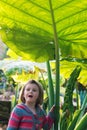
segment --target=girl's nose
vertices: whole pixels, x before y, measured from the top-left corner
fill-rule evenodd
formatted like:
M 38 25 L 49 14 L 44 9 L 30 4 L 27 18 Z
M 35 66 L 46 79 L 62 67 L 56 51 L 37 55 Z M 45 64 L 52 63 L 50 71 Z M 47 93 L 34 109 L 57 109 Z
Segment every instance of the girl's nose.
M 29 92 L 33 92 L 31 88 Z

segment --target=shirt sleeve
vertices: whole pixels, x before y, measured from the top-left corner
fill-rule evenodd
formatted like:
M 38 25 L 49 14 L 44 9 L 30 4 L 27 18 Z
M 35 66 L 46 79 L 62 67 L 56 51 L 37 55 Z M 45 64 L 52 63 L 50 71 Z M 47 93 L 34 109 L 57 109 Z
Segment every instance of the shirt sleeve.
M 12 110 L 9 120 L 7 130 L 17 130 L 21 119 L 22 113 L 18 107 L 17 106 Z
M 50 111 L 47 116 L 46 114 L 44 115 L 43 128 L 45 130 L 50 130 L 54 122 L 55 116 L 54 115 L 54 111 Z

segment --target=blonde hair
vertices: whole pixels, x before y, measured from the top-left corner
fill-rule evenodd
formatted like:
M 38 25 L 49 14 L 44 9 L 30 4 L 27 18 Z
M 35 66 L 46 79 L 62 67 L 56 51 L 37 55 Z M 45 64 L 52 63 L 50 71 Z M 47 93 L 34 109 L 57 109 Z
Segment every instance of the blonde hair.
M 24 95 L 24 91 L 27 85 L 29 84 L 33 84 L 37 85 L 37 86 L 39 89 L 39 95 L 37 100 L 36 105 L 41 105 L 43 102 L 43 90 L 42 85 L 38 82 L 32 79 L 33 80 L 29 80 L 24 86 L 21 91 L 20 96 L 20 100 L 24 103 L 25 103 L 25 99 L 23 95 Z

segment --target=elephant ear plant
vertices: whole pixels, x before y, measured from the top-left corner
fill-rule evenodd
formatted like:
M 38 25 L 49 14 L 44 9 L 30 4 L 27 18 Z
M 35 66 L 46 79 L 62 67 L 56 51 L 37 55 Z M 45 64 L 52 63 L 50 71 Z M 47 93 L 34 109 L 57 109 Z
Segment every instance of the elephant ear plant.
M 48 0 L 44 1 L 40 0 L 19 0 L 21 1 L 15 0 L 0 0 L 0 38 L 5 44 L 19 55 L 24 59 L 31 60 L 39 62 L 47 62 L 51 60 L 55 60 L 56 62 L 56 66 L 55 87 L 55 94 L 56 94 L 55 98 L 56 110 L 55 109 L 56 115 L 55 130 L 59 129 L 58 124 L 60 116 L 59 111 L 59 107 L 60 101 L 59 97 L 60 91 L 60 63 L 59 61 L 61 57 L 68 57 L 87 58 L 87 14 L 87 1 L 79 0 L 81 1 L 75 0 L 63 0 Z
M 78 78 L 81 71 L 81 67 L 80 66 L 76 66 L 76 67 L 71 74 L 66 84 L 66 87 L 64 99 L 63 110 L 60 123 L 60 130 L 67 130 L 69 123 L 70 122 L 72 122 L 73 115 L 75 111 L 75 109 L 73 105 L 73 92 L 75 88 L 75 86 L 77 79 Z M 75 120 L 74 123 L 75 125 Z M 70 129 L 72 128 L 71 126 Z

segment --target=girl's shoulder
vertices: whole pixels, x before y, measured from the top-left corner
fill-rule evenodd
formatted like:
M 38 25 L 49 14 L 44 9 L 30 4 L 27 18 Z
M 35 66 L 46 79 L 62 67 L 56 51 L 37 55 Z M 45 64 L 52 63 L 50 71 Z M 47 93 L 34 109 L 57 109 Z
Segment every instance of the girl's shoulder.
M 23 112 L 22 105 L 23 104 L 18 104 L 12 109 L 12 113 L 14 113 L 20 116 L 21 116 Z
M 13 109 L 13 111 L 22 111 L 24 109 L 24 105 L 21 103 L 22 104 L 17 104 Z
M 23 103 L 19 103 L 21 104 L 17 104 L 16 107 L 19 108 L 23 109 L 25 106 Z

